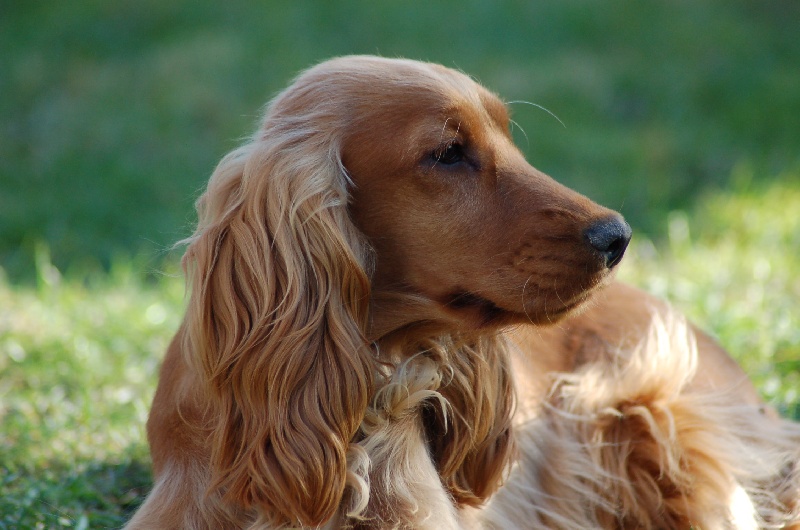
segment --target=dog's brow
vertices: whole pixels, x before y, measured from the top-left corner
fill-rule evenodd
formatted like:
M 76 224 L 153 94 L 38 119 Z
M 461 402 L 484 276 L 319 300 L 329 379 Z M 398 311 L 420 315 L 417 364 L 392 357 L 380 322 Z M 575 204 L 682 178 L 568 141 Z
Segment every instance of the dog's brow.
M 444 139 L 446 128 L 447 130 L 447 125 L 452 119 L 454 122 L 453 118 L 446 118 L 446 119 L 442 127 L 442 128 L 440 136 L 440 140 Z M 454 132 L 453 137 L 455 137 L 459 134 L 461 126 L 461 121 L 459 121 L 456 127 L 455 134 Z
M 447 126 L 447 125 L 451 119 L 450 117 L 446 118 L 441 130 L 440 137 L 440 142 L 444 137 L 445 133 Z M 460 123 L 459 126 L 460 128 Z
M 508 110 L 505 104 L 492 94 L 486 94 L 481 97 L 482 104 L 492 120 L 503 127 L 507 127 L 510 119 Z

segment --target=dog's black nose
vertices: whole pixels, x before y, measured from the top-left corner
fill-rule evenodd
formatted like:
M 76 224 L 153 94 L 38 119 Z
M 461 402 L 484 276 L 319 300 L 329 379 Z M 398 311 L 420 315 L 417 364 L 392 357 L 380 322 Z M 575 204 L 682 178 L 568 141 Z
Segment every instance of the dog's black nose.
M 594 223 L 585 230 L 584 234 L 590 246 L 604 257 L 607 268 L 613 268 L 620 262 L 631 239 L 632 231 L 629 225 L 620 216 L 614 216 Z

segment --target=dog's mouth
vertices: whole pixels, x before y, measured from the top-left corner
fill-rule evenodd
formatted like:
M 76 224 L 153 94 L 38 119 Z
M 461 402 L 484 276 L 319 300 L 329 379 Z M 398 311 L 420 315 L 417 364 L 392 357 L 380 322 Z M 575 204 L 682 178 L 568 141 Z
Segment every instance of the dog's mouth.
M 591 288 L 583 289 L 576 295 L 565 300 L 560 297 L 550 297 L 546 301 L 540 299 L 537 303 L 518 309 L 505 308 L 490 300 L 473 292 L 465 290 L 458 290 L 443 298 L 442 303 L 448 310 L 456 313 L 475 327 L 480 328 L 526 322 L 540 325 L 557 322 L 567 315 L 580 308 L 592 297 L 595 290 L 607 282 L 599 282 Z
M 472 292 L 460 290 L 445 297 L 444 304 L 447 308 L 457 312 L 463 315 L 468 315 L 475 319 L 481 327 L 496 323 L 504 319 L 510 312 L 498 306 L 493 302 Z

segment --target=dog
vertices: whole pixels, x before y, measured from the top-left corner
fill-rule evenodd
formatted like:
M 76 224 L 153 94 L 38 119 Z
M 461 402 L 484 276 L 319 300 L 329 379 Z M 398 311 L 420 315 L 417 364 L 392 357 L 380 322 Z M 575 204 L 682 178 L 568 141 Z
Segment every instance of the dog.
M 220 161 L 197 205 L 199 222 L 183 257 L 189 295 L 185 318 L 166 354 L 147 426 L 155 477 L 154 488 L 126 528 L 589 528 L 674 528 L 702 523 L 709 529 L 737 523 L 730 499 L 747 500 L 746 524 L 788 524 L 796 518 L 795 426 L 767 413 L 747 378 L 723 350 L 656 300 L 612 280 L 632 233 L 620 215 L 563 186 L 529 165 L 512 141 L 506 105 L 465 74 L 441 66 L 402 59 L 353 56 L 329 60 L 306 71 L 273 100 L 253 138 Z

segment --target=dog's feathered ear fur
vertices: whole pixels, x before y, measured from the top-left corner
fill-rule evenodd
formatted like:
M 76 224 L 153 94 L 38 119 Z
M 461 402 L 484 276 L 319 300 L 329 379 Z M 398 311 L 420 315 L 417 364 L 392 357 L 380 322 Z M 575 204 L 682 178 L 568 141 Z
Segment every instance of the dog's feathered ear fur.
M 357 430 L 373 390 L 373 355 L 363 335 L 369 300 L 369 249 L 347 214 L 347 178 L 334 136 L 325 137 L 312 118 L 300 123 L 268 115 L 262 128 L 250 143 L 223 158 L 198 202 L 199 224 L 183 259 L 191 293 L 184 324 L 188 361 L 202 377 L 203 392 L 212 396 L 206 412 L 212 449 L 212 488 L 241 507 L 253 509 L 272 524 L 319 525 L 335 514 L 345 488 L 348 444 Z
M 439 390 L 449 404 L 451 413 L 448 419 L 441 409 L 433 407 L 426 410 L 426 423 L 431 451 L 444 484 L 459 505 L 478 506 L 499 488 L 516 452 L 511 425 L 514 403 L 514 391 L 508 365 L 507 345 L 502 337 L 486 336 L 467 342 L 457 337 L 451 338 L 454 342 L 439 350 L 446 358 L 437 361 L 449 368 L 449 377 Z M 428 355 L 435 355 L 438 349 L 430 346 Z

